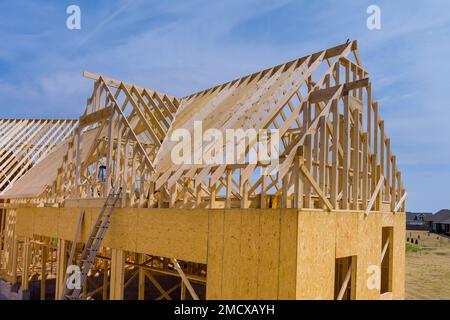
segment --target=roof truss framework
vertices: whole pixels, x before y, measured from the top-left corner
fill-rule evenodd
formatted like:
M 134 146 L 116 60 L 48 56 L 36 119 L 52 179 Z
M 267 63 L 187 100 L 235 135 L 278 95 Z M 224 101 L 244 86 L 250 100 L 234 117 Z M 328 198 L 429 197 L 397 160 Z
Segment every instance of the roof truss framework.
M 135 190 L 137 183 L 142 183 L 141 192 L 129 192 L 129 198 L 136 203 L 148 189 L 144 184 L 153 168 L 153 161 L 170 126 L 179 105 L 179 99 L 147 89 L 142 88 L 119 81 L 85 72 L 86 77 L 95 80 L 93 93 L 87 102 L 86 111 L 80 119 L 80 124 L 72 138 L 71 144 L 55 184 L 55 191 L 58 196 L 65 198 L 70 196 L 83 197 L 102 197 L 107 195 L 112 186 L 121 186 L 125 189 Z M 84 131 L 96 130 L 95 137 L 89 144 L 83 141 Z M 101 181 L 99 171 L 103 167 L 106 171 L 105 181 Z M 86 152 L 85 160 L 81 162 L 80 155 Z
M 281 207 L 338 209 L 374 211 L 385 205 L 393 212 L 404 208 L 406 195 L 389 140 L 384 130 L 384 122 L 379 118 L 378 104 L 372 97 L 370 80 L 358 57 L 356 42 L 352 41 L 179 99 L 105 77 L 85 73 L 85 76 L 94 80 L 94 89 L 78 127 L 72 138 L 68 152 L 52 189 L 48 189 L 47 197 L 104 197 L 112 186 L 123 186 L 123 205 L 157 207 L 203 207 L 216 208 Z M 183 128 L 193 132 L 193 122 L 202 121 L 203 129 L 215 128 L 223 132 L 227 129 L 278 129 L 280 133 L 280 169 L 274 174 L 260 175 L 261 169 L 267 168 L 267 163 L 252 164 L 248 162 L 250 152 L 256 147 L 252 144 L 247 146 L 244 163 L 215 165 L 173 165 L 170 155 L 174 143 L 169 138 L 176 128 Z M 88 145 L 83 142 L 83 133 L 96 129 L 95 139 Z M 98 171 L 101 165 L 106 167 L 106 182 L 99 181 Z M 203 143 L 204 151 L 212 146 Z
M 360 63 L 356 48 L 356 42 L 350 42 L 228 83 L 184 98 L 172 129 L 182 127 L 192 131 L 193 120 L 202 120 L 204 129 L 217 128 L 223 131 L 230 128 L 257 129 L 275 128 L 280 131 L 281 141 L 280 170 L 274 175 L 260 176 L 262 164 L 216 165 L 188 165 L 174 166 L 169 156 L 171 148 L 170 140 L 166 139 L 168 146 L 162 148 L 157 158 L 157 170 L 154 177 L 156 191 L 164 185 L 171 191 L 167 195 L 169 205 L 183 205 L 215 207 L 266 207 L 268 197 L 278 202 L 278 206 L 287 207 L 367 210 L 379 210 L 382 202 L 390 202 L 391 211 L 403 207 L 406 195 L 390 147 L 390 141 L 385 134 L 383 121 L 379 119 L 378 104 L 373 100 L 368 75 Z M 246 160 L 253 145 L 248 145 Z M 352 52 L 354 60 L 349 58 Z M 203 144 L 203 150 L 209 146 Z
M 17 119 L 0 119 L 0 192 L 6 191 L 21 177 L 32 167 L 43 159 L 61 142 L 67 137 L 71 135 L 76 125 L 76 120 L 51 120 Z

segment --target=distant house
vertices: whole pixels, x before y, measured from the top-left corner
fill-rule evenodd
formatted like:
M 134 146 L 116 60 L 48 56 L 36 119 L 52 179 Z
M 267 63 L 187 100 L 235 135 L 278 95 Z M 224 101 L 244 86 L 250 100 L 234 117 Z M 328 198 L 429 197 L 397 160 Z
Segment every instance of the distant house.
M 406 212 L 406 229 L 409 230 L 429 230 L 429 224 L 427 220 L 428 215 L 429 216 L 433 216 L 431 212 Z
M 435 232 L 435 233 L 450 234 L 450 210 L 448 209 L 443 209 L 432 215 L 427 216 L 424 218 L 429 230 Z

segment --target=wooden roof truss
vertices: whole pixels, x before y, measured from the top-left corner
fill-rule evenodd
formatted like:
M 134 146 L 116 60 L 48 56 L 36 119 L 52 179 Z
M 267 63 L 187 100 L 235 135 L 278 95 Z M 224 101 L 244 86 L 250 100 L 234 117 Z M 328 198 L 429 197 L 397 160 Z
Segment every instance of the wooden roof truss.
M 356 41 L 352 41 L 179 99 L 160 93 L 86 72 L 85 76 L 94 80 L 94 89 L 71 143 L 57 180 L 46 196 L 61 199 L 71 197 L 92 198 L 105 197 L 111 187 L 121 186 L 124 191 L 121 205 L 134 207 L 215 208 L 302 208 L 363 210 L 369 213 L 375 210 L 401 211 L 405 209 L 406 192 L 384 127 L 384 121 L 380 119 L 378 103 L 373 99 L 370 80 L 358 57 Z M 281 137 L 279 168 L 274 174 L 260 175 L 261 170 L 271 165 L 260 161 L 252 165 L 248 160 L 254 144 L 247 145 L 244 163 L 211 165 L 173 165 L 170 156 L 173 145 L 170 136 L 178 128 L 184 128 L 192 132 L 194 121 L 202 121 L 203 129 L 214 128 L 223 132 L 227 129 L 278 129 Z M 92 146 L 83 144 L 83 132 L 98 130 Z M 106 167 L 106 181 L 99 181 L 98 169 L 102 166 Z M 87 160 L 82 163 L 80 154 L 83 149 L 88 152 Z M 205 142 L 202 149 L 207 149 L 211 146 Z
M 7 190 L 32 167 L 43 159 L 61 142 L 68 136 L 70 136 L 76 125 L 76 120 L 49 120 L 27 119 L 0 119 L 0 193 Z
M 55 195 L 60 199 L 71 197 L 94 198 L 106 196 L 111 188 L 122 186 L 126 189 L 133 190 L 133 186 L 146 179 L 153 167 L 152 163 L 172 121 L 180 102 L 176 98 L 147 89 L 142 88 L 119 81 L 85 72 L 85 76 L 94 80 L 94 91 L 87 101 L 86 111 L 80 119 L 78 128 L 74 134 L 53 189 L 48 191 L 49 198 Z M 90 145 L 83 142 L 84 133 L 96 129 L 95 138 Z M 86 160 L 82 162 L 80 154 L 87 152 Z M 104 182 L 99 171 L 103 169 L 105 174 Z M 130 196 L 134 202 L 136 196 Z

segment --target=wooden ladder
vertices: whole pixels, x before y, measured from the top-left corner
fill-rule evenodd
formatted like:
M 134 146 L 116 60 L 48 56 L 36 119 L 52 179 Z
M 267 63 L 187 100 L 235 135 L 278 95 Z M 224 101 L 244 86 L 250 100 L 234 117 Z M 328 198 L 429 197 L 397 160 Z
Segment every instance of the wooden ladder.
M 89 272 L 102 242 L 110 224 L 110 218 L 120 196 L 122 189 L 121 187 L 116 193 L 113 189 L 108 196 L 97 218 L 96 222 L 84 247 L 80 258 L 77 265 L 81 271 L 80 282 L 82 287 L 85 283 Z M 67 279 L 65 279 L 62 299 L 77 300 L 81 299 L 82 288 L 74 288 L 71 293 L 67 293 L 69 290 L 66 283 Z M 70 264 L 73 259 L 80 231 L 77 230 L 74 241 L 73 241 L 68 264 Z M 83 212 L 80 217 L 80 222 L 82 219 Z

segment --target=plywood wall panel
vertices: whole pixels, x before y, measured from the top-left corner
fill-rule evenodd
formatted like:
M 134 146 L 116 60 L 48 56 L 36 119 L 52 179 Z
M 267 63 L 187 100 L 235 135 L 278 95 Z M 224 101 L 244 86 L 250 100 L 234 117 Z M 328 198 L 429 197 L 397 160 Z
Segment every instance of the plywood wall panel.
M 356 283 L 356 299 L 379 299 L 380 293 L 379 289 L 370 287 L 367 284 L 370 274 L 368 272 L 370 266 L 380 266 L 381 248 L 381 218 L 380 213 L 371 213 L 367 216 L 363 213 L 358 214 L 358 247 Z
M 185 212 L 175 210 L 153 209 L 121 209 L 117 208 L 112 216 L 110 228 L 102 244 L 104 246 L 134 252 L 138 252 L 177 258 L 183 260 L 201 263 L 206 263 L 208 234 L 208 214 L 205 210 Z M 23 236 L 31 237 L 37 235 L 59 238 L 72 241 L 77 224 L 80 211 L 80 208 L 19 208 L 17 225 Z M 87 240 L 99 212 L 99 208 L 84 209 L 85 213 L 81 236 L 83 243 Z
M 209 300 L 213 300 L 220 299 L 222 295 L 222 286 L 223 264 L 224 240 L 224 210 L 209 210 L 208 219 L 209 226 L 208 231 L 207 258 L 207 277 L 206 298 Z
M 281 210 L 265 210 L 260 213 L 260 232 L 261 236 L 260 241 L 261 246 L 260 247 L 258 263 L 258 299 L 278 299 L 278 293 L 279 270 L 280 258 L 280 216 Z
M 394 229 L 393 238 L 394 244 L 393 251 L 394 249 L 393 260 L 393 280 L 392 297 L 394 300 L 401 299 L 405 298 L 405 245 L 406 216 L 405 213 L 397 213 L 393 215 L 394 225 Z
M 335 254 L 336 220 L 335 213 L 300 211 L 298 221 L 299 248 L 298 252 L 297 263 L 300 267 L 297 276 L 297 282 L 296 299 L 333 299 L 334 295 L 334 276 Z
M 333 299 L 335 261 L 336 257 L 357 256 L 356 299 L 380 299 L 379 289 L 368 288 L 367 283 L 369 266 L 380 266 L 382 226 L 394 227 L 393 242 L 394 251 L 393 270 L 393 299 L 404 299 L 405 235 L 405 213 L 396 214 L 373 212 L 366 216 L 363 212 L 357 212 L 284 209 L 191 209 L 121 209 L 117 208 L 112 217 L 110 227 L 102 245 L 119 250 L 152 254 L 200 263 L 207 263 L 207 299 Z M 81 208 L 17 208 L 17 237 L 48 236 L 72 241 Z M 86 208 L 82 231 L 82 241 L 86 241 L 100 208 Z
M 239 210 L 225 210 L 224 239 L 223 264 L 222 289 L 222 299 L 235 299 L 240 289 L 239 279 L 241 260 L 240 262 L 241 254 L 241 214 Z
M 278 299 L 287 299 L 291 300 L 296 299 L 296 285 L 297 273 L 301 267 L 297 262 L 298 248 L 297 244 L 300 240 L 298 237 L 298 229 L 297 225 L 298 217 L 298 211 L 294 209 L 289 210 L 280 210 L 280 248 L 279 271 Z
M 239 271 L 239 282 L 240 286 L 239 295 L 241 299 L 258 299 L 258 278 L 262 270 L 259 268 L 259 264 L 254 263 L 258 260 L 258 256 L 265 249 L 260 246 L 263 245 L 262 238 L 261 228 L 259 228 L 261 215 L 255 210 L 246 210 L 241 212 L 241 252 L 239 262 L 240 266 Z
M 114 213 L 111 217 L 109 229 L 104 239 L 104 244 L 108 243 L 109 246 L 120 250 L 125 250 L 133 252 L 141 252 L 143 246 L 140 246 L 138 251 L 137 241 L 138 237 L 142 232 L 142 228 L 137 226 L 145 226 L 149 224 L 142 222 L 146 219 L 138 219 L 139 212 L 136 210 L 131 210 L 121 210 Z M 150 228 L 147 233 L 152 232 Z M 142 252 L 148 252 L 147 250 Z
M 350 256 L 357 255 L 358 251 L 358 213 L 354 212 L 345 212 L 343 213 L 336 213 L 336 258 L 346 257 Z

